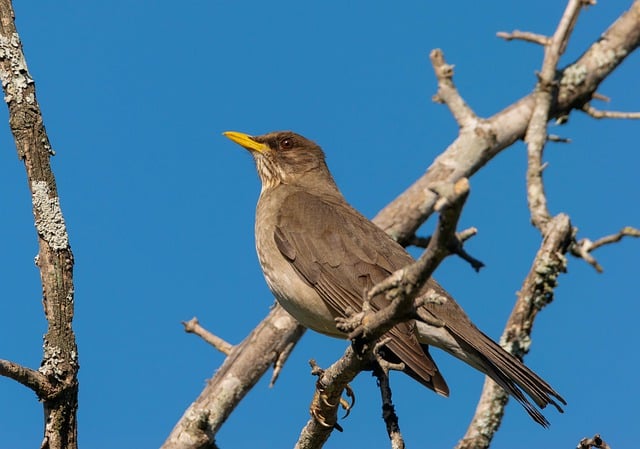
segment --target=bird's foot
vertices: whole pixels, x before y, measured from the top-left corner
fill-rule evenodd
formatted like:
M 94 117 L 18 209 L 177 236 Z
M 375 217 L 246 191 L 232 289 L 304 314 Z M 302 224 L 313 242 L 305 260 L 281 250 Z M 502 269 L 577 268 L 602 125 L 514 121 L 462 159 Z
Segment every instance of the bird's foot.
M 312 374 L 318 376 L 316 384 L 316 390 L 310 408 L 310 415 L 322 426 L 328 428 L 334 428 L 339 431 L 343 431 L 343 429 L 337 422 L 336 410 L 338 406 L 342 407 L 346 412 L 342 419 L 347 418 L 355 404 L 355 393 L 348 383 L 343 391 L 349 400 L 339 396 L 337 400 L 328 393 L 322 379 L 324 370 L 317 365 L 314 360 L 311 360 L 312 370 Z
M 336 317 L 335 321 L 337 329 L 343 332 L 350 334 L 359 327 L 362 323 L 366 314 L 368 307 L 363 307 L 362 311 L 357 313 L 349 307 L 345 311 L 346 317 Z

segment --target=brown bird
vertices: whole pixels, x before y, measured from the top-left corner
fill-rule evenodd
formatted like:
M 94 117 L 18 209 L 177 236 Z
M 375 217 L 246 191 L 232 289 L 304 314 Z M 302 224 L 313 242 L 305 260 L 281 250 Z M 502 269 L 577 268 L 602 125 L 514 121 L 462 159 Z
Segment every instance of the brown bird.
M 349 309 L 356 312 L 362 309 L 364 291 L 414 261 L 404 248 L 346 202 L 327 167 L 322 149 L 315 143 L 293 132 L 283 131 L 254 137 L 240 132 L 225 132 L 225 136 L 250 151 L 254 158 L 262 186 L 256 212 L 255 231 L 257 253 L 267 284 L 281 305 L 303 325 L 316 331 L 333 337 L 347 338 L 336 326 L 336 318 L 347 318 Z M 422 306 L 427 313 L 444 326 L 435 326 L 416 320 L 398 324 L 388 332 L 385 357 L 392 361 L 404 363 L 406 373 L 427 387 L 444 396 L 448 396 L 450 390 L 428 351 L 428 344 L 446 351 L 487 375 L 521 403 L 535 421 L 546 427 L 550 422 L 528 401 L 525 392 L 540 409 L 551 403 L 562 413 L 559 403 L 566 404 L 563 398 L 546 382 L 476 327 L 457 303 L 435 280 L 429 279 L 420 295 L 436 294 L 445 299 L 439 303 L 429 302 Z M 374 311 L 383 308 L 388 301 L 382 293 L 371 301 Z

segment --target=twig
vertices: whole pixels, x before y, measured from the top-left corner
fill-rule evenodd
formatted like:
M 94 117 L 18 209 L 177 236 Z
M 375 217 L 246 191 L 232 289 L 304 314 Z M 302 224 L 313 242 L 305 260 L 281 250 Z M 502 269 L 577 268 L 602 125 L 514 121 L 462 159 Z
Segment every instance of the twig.
M 626 227 L 621 230 L 618 233 L 603 237 L 593 242 L 586 238 L 579 240 L 581 241 L 574 242 L 570 249 L 572 255 L 583 259 L 595 268 L 599 273 L 603 272 L 603 268 L 591 254 L 596 249 L 607 244 L 616 243 L 626 236 L 636 237 L 640 237 L 640 230 L 632 227 Z
M 305 329 L 296 322 L 284 309 L 276 305 L 259 325 L 240 343 L 235 345 L 223 364 L 212 379 L 207 382 L 206 386 L 199 396 L 187 409 L 161 447 L 165 449 L 191 449 L 213 447 L 215 434 L 240 401 L 251 389 L 284 349 L 293 342 L 297 342 Z
M 552 301 L 558 275 L 566 270 L 566 259 L 564 255 L 568 250 L 574 232 L 567 215 L 559 214 L 548 222 L 543 241 L 521 290 L 513 310 L 508 320 L 501 338 L 501 345 L 521 360 L 528 351 L 531 343 L 531 333 L 534 321 L 539 311 L 546 305 Z M 487 377 L 473 418 L 464 437 L 457 445 L 455 449 L 487 449 L 500 424 L 508 398 L 507 393 L 493 381 Z
M 560 143 L 570 143 L 572 142 L 570 138 L 563 137 L 553 134 L 549 134 L 547 137 L 547 141 L 555 142 Z
M 508 41 L 513 40 L 520 40 L 537 44 L 544 46 L 549 45 L 550 41 L 550 37 L 539 34 L 530 32 L 515 30 L 510 33 L 504 32 L 500 32 L 496 33 L 497 37 L 503 38 Z
M 232 345 L 201 326 L 198 319 L 195 317 L 190 320 L 182 323 L 186 332 L 195 334 L 200 337 L 205 341 L 224 354 L 228 355 L 234 347 Z
M 591 97 L 593 99 L 595 99 L 606 102 L 610 102 L 611 100 L 609 97 L 602 94 L 598 92 L 594 92 Z
M 599 434 L 597 434 L 592 438 L 583 438 L 578 444 L 576 449 L 589 449 L 593 447 L 600 449 L 611 449 L 609 445 L 603 440 Z
M 475 227 L 472 227 L 455 234 L 457 242 L 453 243 L 451 249 L 453 253 L 469 263 L 476 272 L 486 265 L 479 260 L 473 257 L 464 249 L 463 244 L 465 241 L 476 235 L 478 231 Z M 415 236 L 410 240 L 409 245 L 410 245 L 422 248 L 426 248 L 431 240 L 431 237 L 423 237 Z
M 390 387 L 388 373 L 378 368 L 374 368 L 373 374 L 377 379 L 381 395 L 382 405 L 382 416 L 386 426 L 387 431 L 391 444 L 391 449 L 404 449 L 405 447 L 404 439 L 400 431 L 399 422 L 392 400 L 392 391 Z
M 525 137 L 527 144 L 528 163 L 527 174 L 527 196 L 532 222 L 542 233 L 550 217 L 542 177 L 542 157 L 544 145 L 547 140 L 547 123 L 550 117 L 551 103 L 554 95 L 553 91 L 557 88 L 555 84 L 557 65 L 561 55 L 563 54 L 582 7 L 587 3 L 583 0 L 569 0 L 568 4 L 556 30 L 545 49 L 545 54 L 535 96 L 535 105 Z
M 640 112 L 627 112 L 609 111 L 605 111 L 599 110 L 589 104 L 589 103 L 585 103 L 581 109 L 590 116 L 597 119 L 609 118 L 620 119 L 640 119 Z
M 297 326 L 293 333 L 286 333 L 287 338 L 276 353 L 276 358 L 273 364 L 273 370 L 269 385 L 271 389 L 275 384 L 286 362 L 287 361 L 300 337 L 304 334 L 305 328 L 301 326 Z
M 48 378 L 39 372 L 10 361 L 0 359 L 0 375 L 13 379 L 32 390 L 42 399 L 53 396 L 57 391 L 54 386 L 50 383 Z
M 479 120 L 476 115 L 463 99 L 457 90 L 453 82 L 454 66 L 446 63 L 443 53 L 440 49 L 433 49 L 430 54 L 430 58 L 438 83 L 438 91 L 433 97 L 433 101 L 440 103 L 445 103 L 449 108 L 460 128 L 467 128 L 472 126 Z

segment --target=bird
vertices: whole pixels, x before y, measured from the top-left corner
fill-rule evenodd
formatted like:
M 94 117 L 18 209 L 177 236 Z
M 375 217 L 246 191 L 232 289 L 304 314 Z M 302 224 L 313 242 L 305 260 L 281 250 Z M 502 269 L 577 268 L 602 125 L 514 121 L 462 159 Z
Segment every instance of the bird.
M 341 193 L 328 168 L 323 150 L 314 142 L 291 131 L 278 131 L 256 136 L 229 130 L 224 135 L 251 153 L 262 185 L 256 209 L 255 226 L 256 250 L 266 283 L 280 305 L 305 327 L 332 337 L 347 338 L 347 334 L 337 326 L 336 319 L 346 319 L 363 308 L 363 292 L 414 261 L 406 249 L 349 204 Z M 445 397 L 449 395 L 449 387 L 429 352 L 429 346 L 440 348 L 488 376 L 519 402 L 535 422 L 548 428 L 549 422 L 531 400 L 541 409 L 551 404 L 562 414 L 566 401 L 544 380 L 475 326 L 457 302 L 431 277 L 421 290 L 420 295 L 438 295 L 439 301 L 426 301 L 420 306 L 432 320 L 413 319 L 396 325 L 385 336 L 384 358 L 401 364 L 404 372 L 428 388 Z M 381 293 L 371 300 L 370 307 L 375 311 L 385 307 L 389 300 Z

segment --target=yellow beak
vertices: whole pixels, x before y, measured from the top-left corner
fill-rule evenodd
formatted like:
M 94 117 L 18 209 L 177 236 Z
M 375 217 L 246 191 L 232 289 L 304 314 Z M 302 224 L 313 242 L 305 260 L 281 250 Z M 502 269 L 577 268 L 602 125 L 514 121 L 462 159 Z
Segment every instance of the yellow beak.
M 266 144 L 257 142 L 249 135 L 244 133 L 232 131 L 228 131 L 223 133 L 224 136 L 248 150 L 252 151 L 256 151 L 262 153 L 270 149 Z

